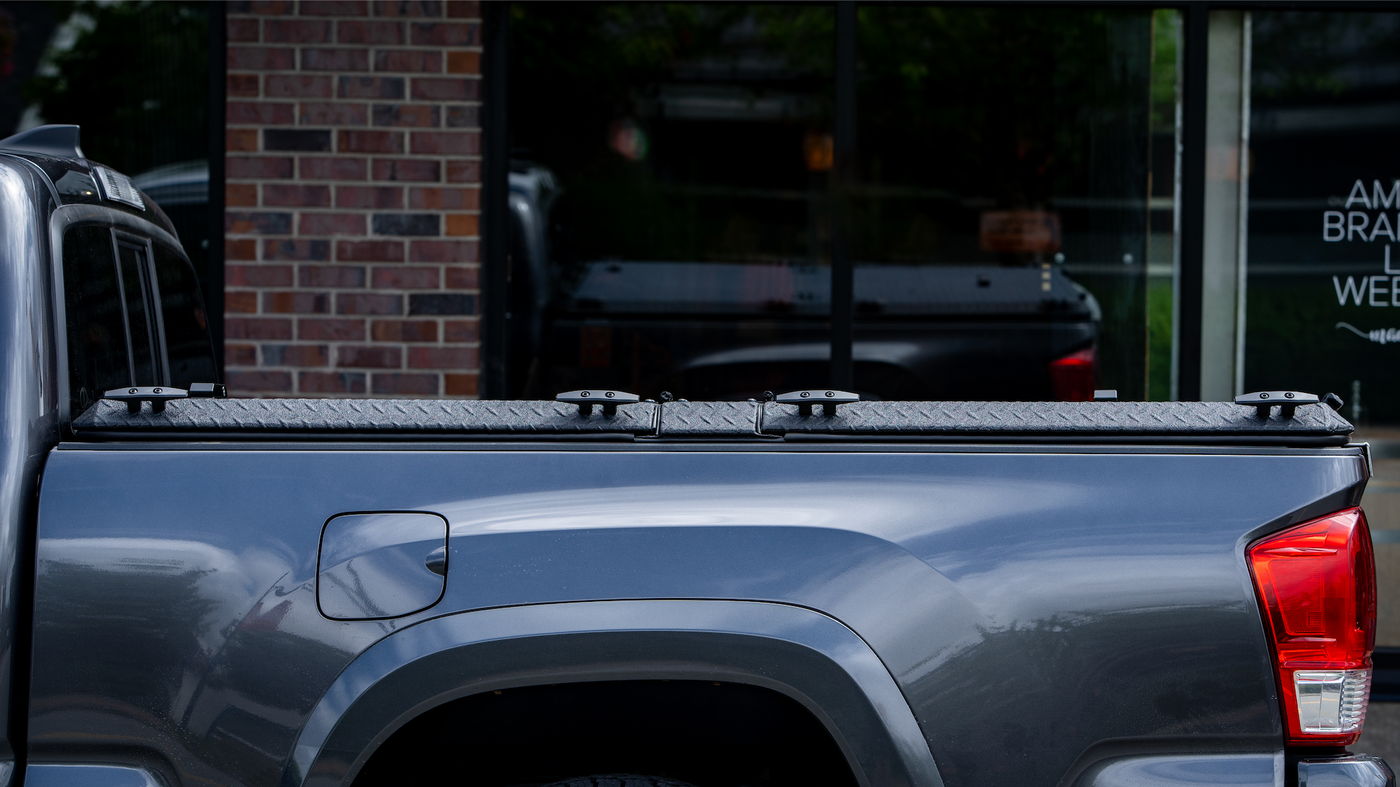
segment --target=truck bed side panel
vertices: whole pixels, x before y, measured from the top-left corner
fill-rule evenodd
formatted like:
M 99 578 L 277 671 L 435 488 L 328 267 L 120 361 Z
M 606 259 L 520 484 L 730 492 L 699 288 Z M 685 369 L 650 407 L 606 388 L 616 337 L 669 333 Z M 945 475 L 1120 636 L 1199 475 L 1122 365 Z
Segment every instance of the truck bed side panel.
M 41 497 L 30 741 L 36 761 L 79 750 L 161 759 L 181 780 L 276 785 L 289 761 L 298 731 L 338 673 L 388 633 L 439 615 L 513 605 L 620 599 L 727 599 L 789 603 L 831 615 L 869 643 L 905 694 L 947 785 L 1055 785 L 1082 753 L 1109 738 L 1143 741 L 1143 749 L 1274 751 L 1282 745 L 1269 654 L 1242 556 L 1243 545 L 1258 534 L 1356 503 L 1366 474 L 1360 451 L 1161 454 L 1052 451 L 1042 453 L 790 452 L 591 450 L 181 450 L 129 447 L 58 449 L 49 460 Z M 315 592 L 318 538 L 327 519 L 342 512 L 435 511 L 450 523 L 447 594 L 429 610 L 390 621 L 331 621 L 318 612 Z

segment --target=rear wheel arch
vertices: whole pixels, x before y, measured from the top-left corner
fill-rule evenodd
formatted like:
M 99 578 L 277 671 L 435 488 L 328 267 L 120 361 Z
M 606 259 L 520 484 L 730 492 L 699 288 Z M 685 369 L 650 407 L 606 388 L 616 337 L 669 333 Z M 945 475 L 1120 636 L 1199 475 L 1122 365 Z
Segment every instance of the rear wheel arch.
M 654 681 L 691 681 L 748 686 L 777 693 L 802 706 L 825 729 L 860 784 L 942 786 L 935 765 L 910 709 L 883 664 L 860 638 L 836 620 L 808 609 L 773 603 L 669 600 L 592 602 L 538 605 L 461 613 L 423 622 L 386 637 L 355 660 L 325 694 L 301 732 L 282 781 L 283 787 L 349 785 L 379 748 L 414 720 L 450 703 L 495 692 L 563 684 Z
M 858 783 L 846 758 L 825 727 L 805 707 L 780 692 L 747 684 L 696 680 L 645 680 L 637 681 L 593 681 L 524 687 L 480 693 L 439 705 L 410 720 L 379 745 L 356 773 L 354 787 L 390 787 L 401 784 L 434 784 L 461 781 L 481 787 L 513 787 L 521 784 L 581 787 L 729 787 L 760 783 L 777 787 L 855 787 Z

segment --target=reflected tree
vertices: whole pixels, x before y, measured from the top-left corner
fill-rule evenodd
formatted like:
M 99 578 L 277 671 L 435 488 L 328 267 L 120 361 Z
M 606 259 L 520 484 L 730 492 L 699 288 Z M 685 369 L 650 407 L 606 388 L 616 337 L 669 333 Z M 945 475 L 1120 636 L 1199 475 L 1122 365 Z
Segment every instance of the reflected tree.
M 59 10 L 84 22 L 72 48 L 48 55 L 56 73 L 34 77 L 24 86 L 26 98 L 36 103 L 45 122 L 75 124 L 84 127 L 83 150 L 91 158 L 133 175 L 163 164 L 208 158 L 208 6 L 199 2 L 139 2 L 54 4 Z

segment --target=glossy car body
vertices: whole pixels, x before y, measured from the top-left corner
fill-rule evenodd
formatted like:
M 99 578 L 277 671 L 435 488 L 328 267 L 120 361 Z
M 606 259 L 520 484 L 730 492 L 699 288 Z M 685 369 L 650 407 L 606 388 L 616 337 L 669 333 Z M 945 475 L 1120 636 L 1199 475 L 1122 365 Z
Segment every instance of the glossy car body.
M 1357 449 L 1201 454 L 1099 451 L 747 450 L 682 445 L 668 450 L 462 446 L 427 452 L 408 445 L 326 450 L 304 445 L 228 449 L 140 445 L 62 446 L 49 459 L 40 506 L 35 655 L 37 665 L 81 664 L 95 636 L 104 656 L 81 671 L 38 668 L 32 690 L 31 756 L 145 740 L 175 781 L 295 782 L 358 765 L 376 735 L 413 708 L 492 688 L 585 678 L 603 668 L 632 677 L 715 673 L 809 698 L 838 678 L 874 686 L 818 708 L 835 719 L 865 715 L 842 734 L 868 784 L 948 784 L 1049 784 L 1095 763 L 1106 740 L 1109 754 L 1234 750 L 1272 758 L 1283 755 L 1270 659 L 1240 549 L 1259 534 L 1356 503 L 1367 470 Z M 451 523 L 446 596 L 429 610 L 394 620 L 330 621 L 318 613 L 315 597 L 317 548 L 322 524 L 340 512 L 433 511 Z M 642 629 L 753 640 L 746 647 L 799 651 L 765 673 L 743 664 L 740 645 L 648 647 Z M 484 642 L 591 637 L 589 656 L 577 664 L 543 660 L 493 653 Z M 479 668 L 435 671 L 420 662 L 440 652 Z M 805 625 L 847 632 L 845 643 L 813 645 Z M 264 742 L 217 757 L 218 743 L 241 738 Z M 370 688 L 403 670 L 402 684 L 377 694 Z M 911 720 L 922 722 L 923 749 L 910 740 Z M 886 705 L 872 718 L 863 703 Z

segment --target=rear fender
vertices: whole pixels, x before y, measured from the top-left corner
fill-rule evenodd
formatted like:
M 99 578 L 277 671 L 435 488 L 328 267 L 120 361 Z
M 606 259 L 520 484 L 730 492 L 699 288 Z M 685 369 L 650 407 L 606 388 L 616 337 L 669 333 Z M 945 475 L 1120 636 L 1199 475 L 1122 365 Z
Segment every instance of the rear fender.
M 282 781 L 283 787 L 348 785 L 380 744 L 407 722 L 430 708 L 476 693 L 537 685 L 606 680 L 706 680 L 748 684 L 775 690 L 801 703 L 827 728 L 862 785 L 942 787 L 942 781 L 913 714 L 887 669 L 864 641 L 838 621 L 807 608 L 769 603 L 689 600 L 642 600 L 547 604 L 493 609 L 435 618 L 394 633 L 367 650 L 346 668 L 318 703 L 298 739 Z

